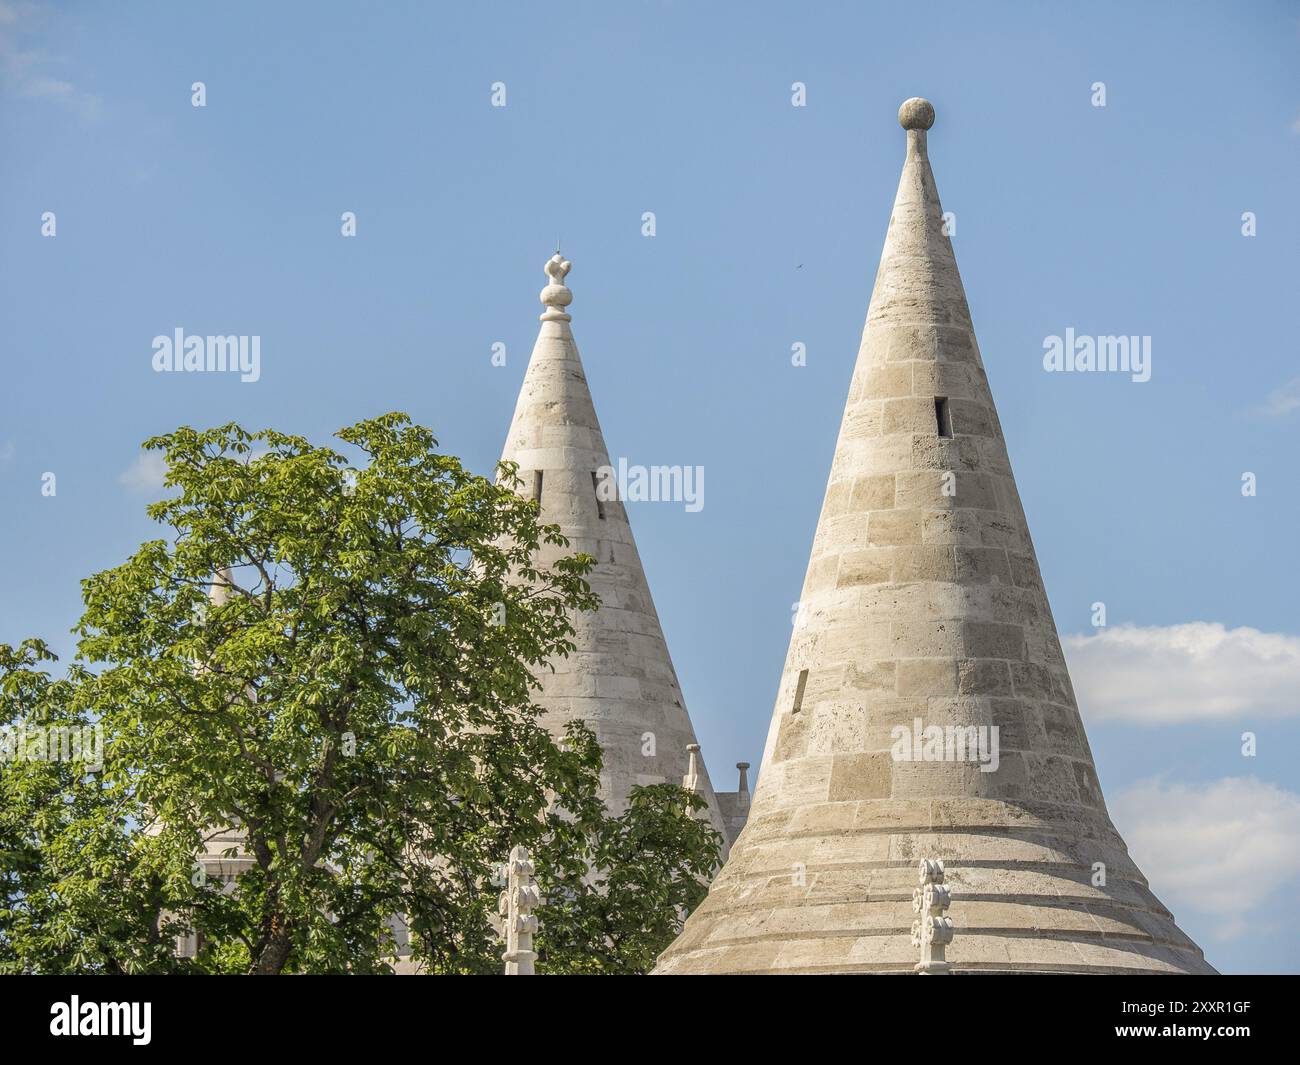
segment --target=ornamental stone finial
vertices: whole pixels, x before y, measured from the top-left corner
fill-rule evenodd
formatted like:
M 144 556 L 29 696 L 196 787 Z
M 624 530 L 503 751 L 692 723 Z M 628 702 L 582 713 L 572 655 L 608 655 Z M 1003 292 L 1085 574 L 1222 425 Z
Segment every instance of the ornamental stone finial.
M 915 130 L 924 131 L 928 130 L 933 126 L 935 119 L 935 110 L 930 101 L 919 97 L 913 97 L 903 102 L 899 109 L 898 118 L 900 125 L 906 130 Z
M 943 915 L 951 903 L 949 890 L 944 885 L 944 866 L 941 860 L 924 859 L 919 864 L 919 885 L 913 891 L 913 912 L 919 916 L 912 926 L 912 945 L 921 948 L 921 960 L 913 969 L 919 974 L 949 974 L 950 968 L 945 957 L 945 946 L 952 941 L 954 933 L 951 919 Z
M 564 280 L 569 272 L 572 264 L 557 251 L 544 265 L 544 271 L 550 280 L 539 296 L 540 302 L 548 308 L 539 316 L 541 321 L 570 321 L 572 317 L 563 310 L 572 302 L 572 294 Z
M 538 931 L 538 918 L 531 913 L 540 904 L 540 892 L 534 878 L 535 866 L 526 847 L 519 845 L 512 849 L 506 867 L 506 889 L 500 897 L 499 913 L 503 920 L 507 948 L 502 956 L 506 975 L 533 975 L 536 954 L 533 950 L 533 935 Z

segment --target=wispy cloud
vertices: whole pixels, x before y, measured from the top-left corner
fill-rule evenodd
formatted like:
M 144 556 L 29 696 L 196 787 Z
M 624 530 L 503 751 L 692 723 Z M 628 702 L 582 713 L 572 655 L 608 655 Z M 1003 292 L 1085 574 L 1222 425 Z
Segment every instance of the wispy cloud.
M 163 456 L 157 451 L 141 451 L 134 462 L 118 478 L 119 482 L 130 491 L 139 494 L 155 494 L 163 489 L 167 468 Z
M 0 88 L 20 98 L 54 102 L 88 119 L 98 115 L 101 104 L 99 97 L 56 75 L 60 61 L 42 50 L 25 47 L 20 41 L 40 29 L 45 10 L 37 4 L 0 0 Z
M 1173 724 L 1185 722 L 1300 715 L 1300 637 L 1282 633 L 1267 633 L 1248 627 L 1228 629 L 1219 623 L 1197 622 L 1163 627 L 1114 626 L 1090 635 L 1072 635 L 1063 640 L 1081 711 L 1089 721 L 1122 720 L 1142 724 Z
M 1288 900 L 1295 892 L 1295 882 L 1300 876 L 1300 795 L 1253 777 L 1227 778 L 1201 786 L 1167 783 L 1163 780 L 1142 781 L 1116 797 L 1109 807 L 1135 861 L 1149 878 L 1155 893 L 1175 911 L 1194 910 L 1217 918 L 1216 937 L 1225 940 L 1237 938 L 1258 919 L 1251 915 L 1279 896 Z
M 1284 417 L 1300 409 L 1300 375 L 1274 389 L 1270 392 L 1264 404 L 1253 409 L 1252 413 L 1260 417 Z
M 0 443 L 0 470 L 12 464 L 16 454 L 16 447 L 13 441 L 4 441 Z

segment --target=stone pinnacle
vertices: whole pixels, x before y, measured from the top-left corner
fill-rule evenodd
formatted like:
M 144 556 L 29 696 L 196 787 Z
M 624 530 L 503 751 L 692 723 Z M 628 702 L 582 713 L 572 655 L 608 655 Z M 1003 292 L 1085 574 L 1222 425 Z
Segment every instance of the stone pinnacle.
M 534 558 L 539 568 L 581 551 L 597 560 L 587 579 L 601 606 L 573 618 L 572 652 L 555 657 L 539 674 L 535 701 L 542 709 L 542 723 L 559 739 L 572 721 L 581 720 L 592 728 L 602 749 L 601 798 L 614 816 L 625 811 L 634 787 L 665 783 L 680 784 L 690 771 L 714 829 L 723 834 L 727 829 L 701 753 L 698 742 L 672 662 L 612 464 L 567 310 L 574 296 L 565 282 L 572 264 L 557 252 L 543 264 L 548 283 L 538 295 L 544 309 L 501 459 L 517 464 L 522 490 L 539 505 L 541 521 L 557 525 L 569 544 L 544 544 Z
M 935 111 L 926 100 L 910 99 L 899 110 L 907 146 L 824 498 L 748 820 L 721 872 L 655 970 L 661 973 L 914 973 L 911 906 L 918 859 L 943 863 L 958 935 L 943 962 L 956 972 L 1213 973 L 1213 969 L 1151 890 L 1108 815 L 1003 436 L 925 144 Z M 982 735 L 998 756 L 982 757 L 968 739 Z

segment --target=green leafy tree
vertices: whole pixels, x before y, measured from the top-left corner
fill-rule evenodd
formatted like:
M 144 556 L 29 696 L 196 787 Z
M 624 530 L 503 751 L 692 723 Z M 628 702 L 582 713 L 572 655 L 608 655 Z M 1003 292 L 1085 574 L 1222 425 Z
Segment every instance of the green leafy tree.
M 609 817 L 598 797 L 600 752 L 590 729 L 577 725 L 558 743 L 541 725 L 531 692 L 548 659 L 572 651 L 573 613 L 598 606 L 584 577 L 594 560 L 580 554 L 537 565 L 539 547 L 568 544 L 517 491 L 513 467 L 496 484 L 470 473 L 403 415 L 389 414 L 340 431 L 357 460 L 274 431 L 180 429 L 145 444 L 163 453 L 174 495 L 148 508 L 171 536 L 144 544 L 126 563 L 85 580 L 78 663 L 60 680 L 43 670 L 49 655 L 38 642 L 0 650 L 4 721 L 95 723 L 104 734 L 103 768 L 91 774 L 75 763 L 11 759 L 0 771 L 0 967 L 35 972 L 387 972 L 394 951 L 392 916 L 405 914 L 420 967 L 433 972 L 499 972 L 495 870 L 516 842 L 533 847 L 546 895 L 540 971 L 644 972 L 669 941 L 716 867 L 719 839 L 698 817 L 699 798 L 671 785 L 642 790 L 624 815 Z M 195 858 L 216 832 L 235 826 L 248 865 L 233 885 L 205 878 Z M 199 936 L 195 958 L 175 958 L 172 940 L 183 929 Z
M 539 882 L 548 903 L 540 909 L 541 926 L 537 939 L 539 970 L 586 974 L 634 974 L 648 972 L 658 955 L 675 938 L 684 919 L 706 896 L 708 882 L 717 868 L 719 837 L 705 820 L 693 815 L 706 805 L 700 797 L 673 784 L 633 787 L 628 809 L 619 817 L 606 817 L 591 831 L 584 854 L 590 865 L 580 866 L 571 860 L 575 850 L 544 843 L 540 855 Z
M 178 896 L 173 883 L 193 860 L 189 852 L 165 849 L 176 840 L 137 833 L 143 812 L 128 788 L 112 788 L 105 773 L 86 772 L 87 759 L 71 760 L 51 756 L 50 743 L 95 727 L 84 703 L 90 677 L 83 669 L 74 668 L 66 679 L 52 680 L 42 667 L 55 658 L 40 641 L 31 640 L 16 648 L 0 644 L 0 718 L 3 759 L 0 763 L 0 972 L 166 972 L 178 969 L 173 937 L 184 929 L 180 913 L 165 914 L 165 902 Z M 94 753 L 101 762 L 114 757 L 102 747 Z

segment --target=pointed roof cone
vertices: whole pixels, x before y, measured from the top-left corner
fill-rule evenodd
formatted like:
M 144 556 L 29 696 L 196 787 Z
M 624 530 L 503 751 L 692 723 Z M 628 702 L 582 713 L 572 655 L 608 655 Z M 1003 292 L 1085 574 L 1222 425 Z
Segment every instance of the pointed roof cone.
M 911 942 L 912 894 L 919 859 L 944 860 L 958 934 L 947 955 L 954 971 L 1009 971 L 1207 973 L 1214 971 L 1148 888 L 1106 811 L 1010 466 L 925 147 L 935 112 L 927 100 L 911 99 L 900 110 L 907 150 L 749 819 L 709 894 L 659 961 L 657 972 L 912 972 L 918 956 Z M 984 729 L 984 759 L 947 744 L 948 727 Z M 918 731 L 936 725 L 944 732 L 937 747 L 913 742 Z
M 582 719 L 594 730 L 603 751 L 602 796 L 612 815 L 625 810 L 631 786 L 683 781 L 691 767 L 687 749 L 697 742 L 667 647 L 623 503 L 618 500 L 609 457 L 566 311 L 573 295 L 564 281 L 572 265 L 557 252 L 544 266 L 549 282 L 539 296 L 545 309 L 501 460 L 517 462 L 523 491 L 540 500 L 542 521 L 558 525 L 571 544 L 567 549 L 544 545 L 539 556 L 542 564 L 583 551 L 598 560 L 588 579 L 602 606 L 575 619 L 575 651 L 539 674 L 538 704 L 544 709 L 544 725 L 558 737 L 571 720 Z M 707 801 L 707 817 L 726 840 L 725 829 L 702 757 L 695 761 L 696 791 Z
M 224 883 L 231 883 L 244 873 L 256 865 L 256 859 L 248 853 L 246 834 L 242 828 L 235 826 L 225 826 L 209 830 L 204 836 L 196 857 L 205 877 Z M 219 567 L 213 574 L 208 593 L 208 604 L 213 607 L 219 607 L 229 602 L 233 596 L 236 583 L 229 567 Z M 194 957 L 200 948 L 197 936 L 191 933 L 176 937 L 176 954 L 181 957 Z M 155 822 L 146 831 L 153 836 L 163 831 L 163 824 Z M 194 668 L 200 675 L 210 668 L 207 662 L 197 661 Z M 249 689 L 252 698 L 256 695 Z
M 231 599 L 235 585 L 233 575 L 228 567 L 220 567 L 214 571 L 211 584 L 208 590 L 208 609 L 225 605 Z M 208 663 L 201 660 L 195 663 L 195 668 L 200 672 L 206 671 L 209 667 Z
M 226 604 L 230 599 L 233 593 L 234 583 L 233 577 L 229 568 L 223 567 L 216 570 L 213 577 L 213 582 L 209 590 L 209 601 L 212 606 L 219 606 Z

